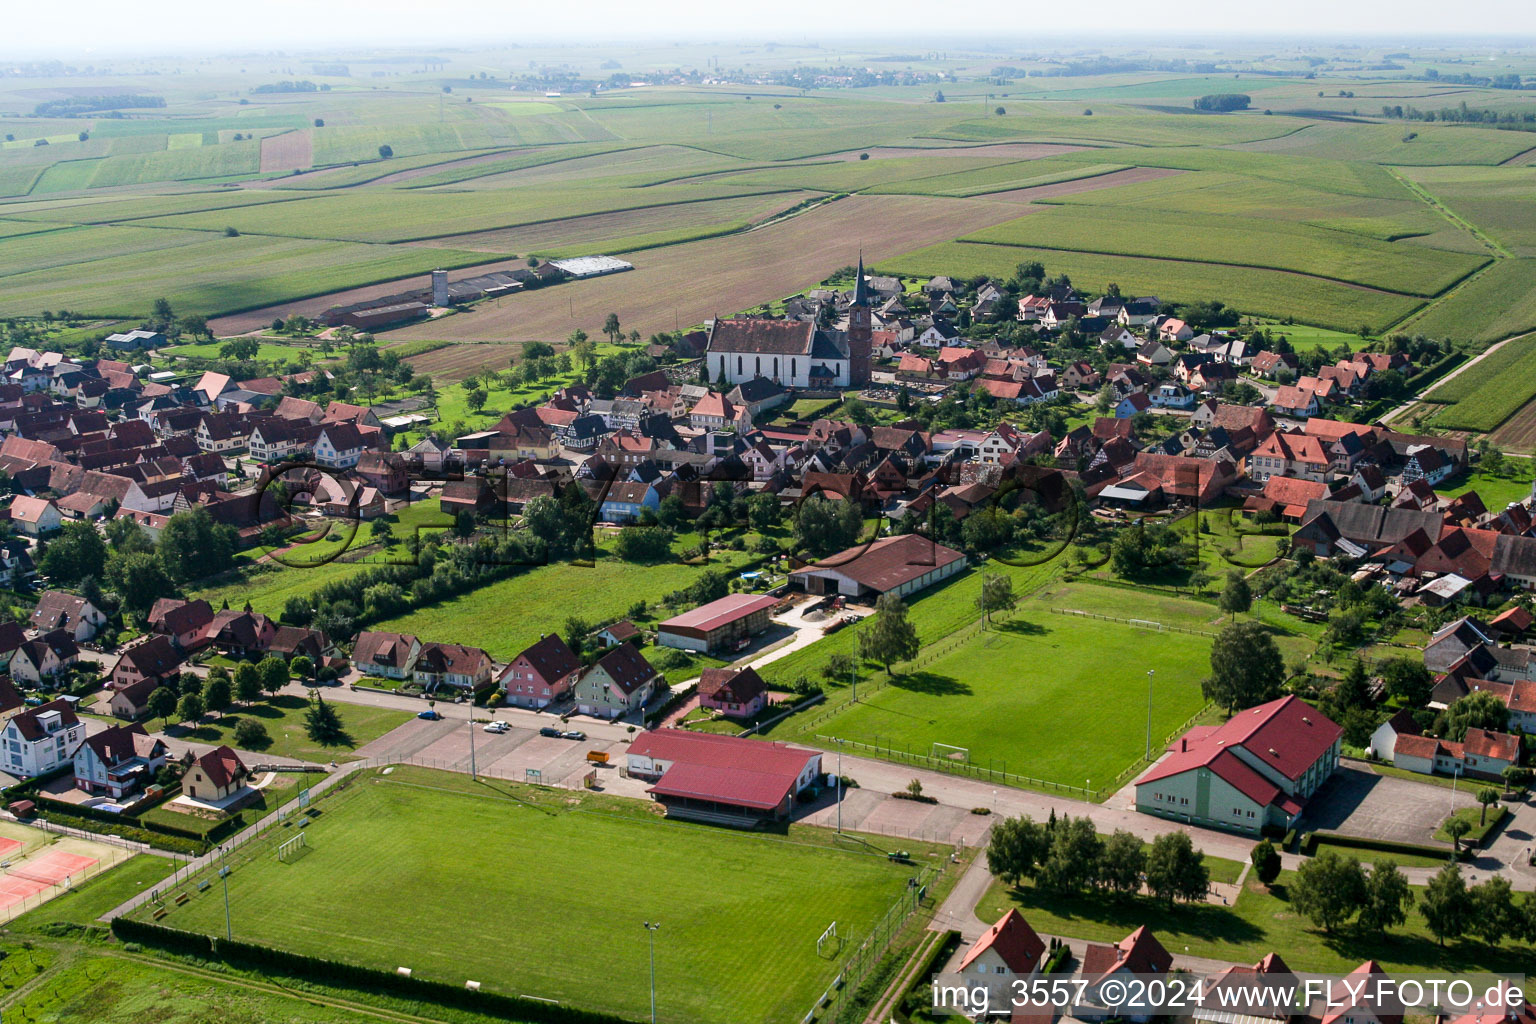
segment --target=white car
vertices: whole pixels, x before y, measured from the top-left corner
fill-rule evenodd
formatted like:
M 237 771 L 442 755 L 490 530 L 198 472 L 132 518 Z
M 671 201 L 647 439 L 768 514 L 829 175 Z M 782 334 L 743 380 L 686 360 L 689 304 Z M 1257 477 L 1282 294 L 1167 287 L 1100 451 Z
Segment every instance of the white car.
M 508 732 L 511 727 L 506 721 L 492 721 L 484 727 L 484 731 L 491 733 L 499 734 Z

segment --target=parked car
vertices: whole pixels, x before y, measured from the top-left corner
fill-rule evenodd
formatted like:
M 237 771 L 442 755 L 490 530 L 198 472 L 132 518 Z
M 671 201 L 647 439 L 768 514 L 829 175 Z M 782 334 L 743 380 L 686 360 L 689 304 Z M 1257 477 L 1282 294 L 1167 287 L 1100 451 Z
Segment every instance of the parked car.
M 539 735 L 546 737 L 559 738 L 563 735 L 560 729 L 546 726 L 539 730 Z
M 444 717 L 433 709 L 429 709 L 418 713 L 417 718 L 432 721 L 440 720 Z
M 500 734 L 508 732 L 511 728 L 508 722 L 502 721 L 492 721 L 484 727 L 484 731 L 489 733 Z
M 585 733 L 581 731 L 567 731 L 561 734 L 563 738 L 570 740 L 583 741 L 587 738 Z

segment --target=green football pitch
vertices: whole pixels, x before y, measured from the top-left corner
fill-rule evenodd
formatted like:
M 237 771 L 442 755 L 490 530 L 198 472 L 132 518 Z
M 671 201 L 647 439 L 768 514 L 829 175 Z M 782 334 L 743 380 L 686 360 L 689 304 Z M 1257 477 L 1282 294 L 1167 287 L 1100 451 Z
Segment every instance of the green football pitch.
M 283 862 L 274 852 L 292 829 L 240 851 L 229 879 L 230 910 L 235 938 L 389 970 L 409 966 L 416 976 L 457 984 L 476 979 L 488 991 L 537 997 L 643 1020 L 649 1015 L 649 966 L 645 921 L 659 922 L 655 943 L 658 1020 L 697 1024 L 799 1020 L 837 973 L 844 957 L 905 892 L 915 867 L 891 863 L 878 843 L 834 838 L 820 829 L 773 835 L 744 833 L 660 819 L 651 805 L 582 793 L 541 790 L 498 782 L 475 785 L 464 776 L 398 767 L 386 775 L 373 771 L 317 805 L 321 813 L 306 829 L 307 851 Z M 215 883 L 160 922 L 178 928 L 222 935 L 225 924 L 221 888 Z M 843 941 L 838 957 L 818 956 L 817 939 L 833 920 Z M 902 842 L 921 864 L 942 864 L 949 852 Z

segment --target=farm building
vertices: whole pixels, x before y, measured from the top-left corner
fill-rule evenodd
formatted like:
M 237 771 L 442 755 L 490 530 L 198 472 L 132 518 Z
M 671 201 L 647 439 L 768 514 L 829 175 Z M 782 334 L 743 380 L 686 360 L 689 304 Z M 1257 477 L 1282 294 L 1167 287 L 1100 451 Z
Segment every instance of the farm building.
M 337 318 L 341 324 L 363 330 L 373 330 L 378 328 L 421 318 L 427 315 L 429 306 L 421 302 L 406 302 L 366 308 L 344 313 Z
M 822 560 L 822 564 L 806 566 L 791 573 L 791 580 L 809 593 L 820 594 L 835 593 L 850 597 L 878 596 L 888 593 L 905 596 L 955 575 L 965 568 L 966 560 L 962 553 L 915 534 L 882 538 L 864 547 L 854 547 Z
M 1265 826 L 1290 827 L 1309 798 L 1338 767 L 1342 729 L 1326 717 L 1292 695 L 1238 713 L 1222 726 L 1196 726 L 1169 748 L 1169 754 L 1136 783 L 1136 803 L 1138 811 L 1189 823 L 1255 833 Z
M 598 255 L 564 259 L 550 260 L 550 264 L 574 278 L 582 278 L 616 273 L 633 269 L 633 264 L 613 257 Z
M 775 598 L 763 595 L 733 594 L 698 607 L 660 623 L 658 627 L 657 645 L 707 653 L 732 646 L 766 630 L 769 625 L 769 612 L 777 602 Z
M 641 735 L 626 752 L 629 775 L 656 780 L 648 791 L 666 810 L 667 815 L 748 827 L 764 820 L 780 820 L 787 817 L 794 798 L 820 778 L 822 753 L 777 742 L 769 743 L 736 737 L 674 729 L 660 729 Z

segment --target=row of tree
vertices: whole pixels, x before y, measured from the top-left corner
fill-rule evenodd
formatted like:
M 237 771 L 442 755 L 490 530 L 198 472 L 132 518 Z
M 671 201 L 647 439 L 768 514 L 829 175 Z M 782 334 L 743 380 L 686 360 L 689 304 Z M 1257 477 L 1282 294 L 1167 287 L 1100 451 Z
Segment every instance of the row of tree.
M 1090 892 L 1105 892 L 1125 899 L 1145 888 L 1150 895 L 1172 906 L 1175 901 L 1197 902 L 1205 898 L 1211 881 L 1200 850 L 1194 848 L 1188 835 L 1181 831 L 1162 834 L 1147 848 L 1135 834 L 1121 829 L 1107 837 L 1099 835 L 1090 817 L 1056 819 L 1054 810 L 1048 822 L 1038 823 L 1028 816 L 1004 819 L 994 826 L 987 850 L 988 870 L 1012 886 L 1030 878 L 1039 889 L 1059 895 L 1080 895 Z

